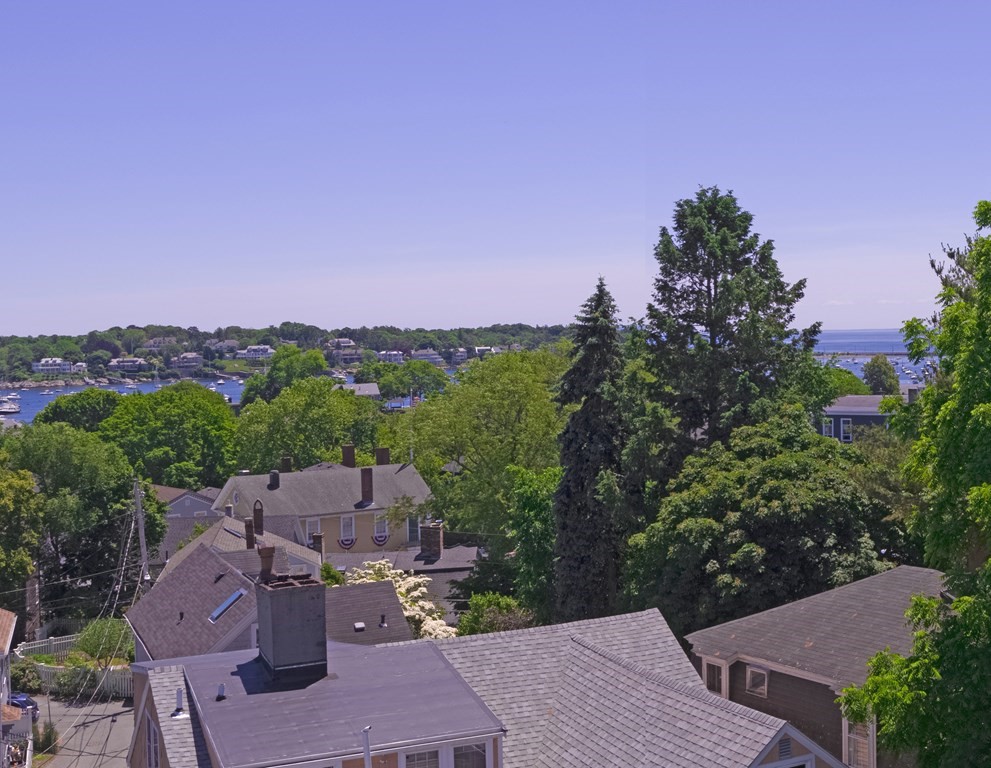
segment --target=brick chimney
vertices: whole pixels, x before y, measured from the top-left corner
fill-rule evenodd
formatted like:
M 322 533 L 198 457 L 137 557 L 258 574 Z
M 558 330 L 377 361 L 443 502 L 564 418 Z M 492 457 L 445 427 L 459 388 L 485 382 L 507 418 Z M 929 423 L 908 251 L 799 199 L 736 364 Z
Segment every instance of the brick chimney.
M 379 447 L 375 449 L 375 455 L 376 465 L 387 465 L 391 463 L 390 448 L 388 447 Z
M 280 464 L 280 471 L 283 473 L 291 473 L 293 470 L 293 464 L 291 456 L 282 456 Z
M 442 557 L 443 549 L 443 524 L 440 520 L 428 524 L 420 526 L 420 550 L 421 556 L 425 559 L 438 560 Z
M 264 582 L 273 578 L 275 546 L 261 546 L 257 549 L 261 562 L 259 579 Z
M 356 467 L 355 448 L 354 444 L 342 445 L 342 465 L 346 467 L 354 468 Z
M 256 499 L 253 506 L 253 514 L 252 512 L 254 531 L 255 535 L 260 536 L 264 535 L 264 513 L 263 504 L 260 499 Z
M 277 490 L 280 486 L 280 478 L 279 471 L 274 469 L 270 471 L 269 476 L 268 490 Z
M 258 640 L 259 658 L 269 675 L 280 683 L 304 685 L 327 676 L 326 587 L 322 582 L 309 576 L 294 577 L 286 575 L 277 575 L 266 581 L 258 581 L 255 586 L 258 615 Z
M 247 549 L 254 549 L 255 547 L 254 525 L 252 520 L 245 520 L 244 522 L 246 546 Z
M 234 517 L 233 504 L 229 503 L 224 506 L 225 516 L 228 517 Z
M 361 467 L 361 503 L 366 505 L 372 503 L 373 499 L 373 467 Z
M 324 546 L 324 534 L 321 532 L 312 533 L 312 546 L 313 550 L 319 553 L 322 559 L 325 553 Z

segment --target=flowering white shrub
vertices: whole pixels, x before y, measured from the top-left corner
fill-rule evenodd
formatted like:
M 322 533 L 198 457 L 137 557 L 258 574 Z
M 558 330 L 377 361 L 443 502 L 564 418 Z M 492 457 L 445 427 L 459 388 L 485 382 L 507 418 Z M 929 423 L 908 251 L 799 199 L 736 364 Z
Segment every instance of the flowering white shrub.
M 346 584 L 357 584 L 391 580 L 415 638 L 436 638 L 455 637 L 456 630 L 446 625 L 443 619 L 443 611 L 427 598 L 427 586 L 431 580 L 429 577 L 416 575 L 392 568 L 389 560 L 365 561 L 360 568 L 354 569 L 346 575 Z

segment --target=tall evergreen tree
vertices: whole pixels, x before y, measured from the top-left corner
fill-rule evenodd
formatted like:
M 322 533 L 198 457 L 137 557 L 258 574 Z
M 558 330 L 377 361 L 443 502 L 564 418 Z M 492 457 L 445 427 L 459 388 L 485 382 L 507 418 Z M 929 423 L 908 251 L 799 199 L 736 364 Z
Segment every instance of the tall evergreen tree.
M 799 333 L 790 330 L 794 305 L 804 295 L 805 280 L 787 285 L 774 257 L 774 245 L 751 230 L 753 215 L 741 209 L 734 195 L 714 187 L 700 189 L 694 198 L 676 202 L 672 231 L 662 226 L 655 254 L 659 267 L 647 319 L 652 370 L 657 377 L 657 398 L 678 419 L 680 443 L 678 451 L 683 457 L 701 445 L 725 442 L 733 429 L 762 417 L 761 405 L 786 390 L 812 348 L 819 331 L 817 324 Z
M 616 398 L 616 389 L 622 373 L 622 350 L 613 299 L 601 277 L 594 293 L 585 303 L 579 315 L 569 370 L 562 376 L 557 401 L 561 406 L 578 406 L 570 415 L 560 438 L 563 474 L 555 495 L 554 508 L 556 531 L 556 613 L 558 620 L 567 621 L 607 615 L 615 605 L 621 532 L 609 507 L 600 499 L 599 486 L 604 474 L 618 472 L 622 447 L 620 414 Z

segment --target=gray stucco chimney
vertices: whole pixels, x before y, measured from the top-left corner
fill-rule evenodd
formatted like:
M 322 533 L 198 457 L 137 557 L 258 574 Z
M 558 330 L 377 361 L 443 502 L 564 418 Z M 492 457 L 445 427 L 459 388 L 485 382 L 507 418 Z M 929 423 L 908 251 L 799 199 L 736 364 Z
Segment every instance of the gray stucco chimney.
M 278 575 L 267 581 L 259 581 L 255 586 L 258 611 L 258 638 L 259 658 L 270 675 L 281 682 L 308 683 L 327 676 L 326 587 L 322 582 L 309 576 L 297 577 Z
M 324 546 L 324 534 L 321 532 L 317 532 L 312 534 L 312 547 L 314 551 L 318 552 L 321 556 L 322 559 L 325 553 Z
M 373 467 L 361 467 L 361 502 L 364 504 L 370 504 L 373 500 Z

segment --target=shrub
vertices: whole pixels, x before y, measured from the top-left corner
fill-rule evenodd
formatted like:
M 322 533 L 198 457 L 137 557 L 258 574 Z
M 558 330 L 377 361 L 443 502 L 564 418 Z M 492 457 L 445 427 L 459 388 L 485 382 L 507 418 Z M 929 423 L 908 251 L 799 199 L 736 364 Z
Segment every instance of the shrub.
M 127 623 L 122 619 L 107 618 L 92 621 L 81 632 L 76 642 L 75 650 L 86 654 L 101 667 L 107 667 L 114 658 L 121 657 L 133 659 L 134 651 L 134 640 Z
M 94 668 L 86 666 L 77 666 L 65 669 L 57 674 L 54 681 L 54 689 L 61 698 L 74 698 L 94 695 L 101 676 Z
M 11 665 L 11 685 L 14 690 L 30 693 L 40 693 L 43 689 L 43 684 L 35 665 L 32 661 L 26 660 L 18 661 Z
M 36 754 L 44 753 L 51 754 L 56 754 L 59 748 L 58 743 L 59 735 L 54 723 L 50 720 L 46 720 L 41 729 L 36 723 L 32 728 Z

